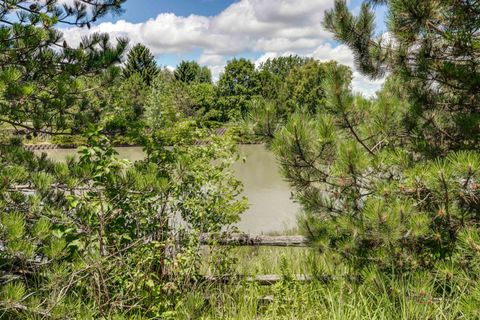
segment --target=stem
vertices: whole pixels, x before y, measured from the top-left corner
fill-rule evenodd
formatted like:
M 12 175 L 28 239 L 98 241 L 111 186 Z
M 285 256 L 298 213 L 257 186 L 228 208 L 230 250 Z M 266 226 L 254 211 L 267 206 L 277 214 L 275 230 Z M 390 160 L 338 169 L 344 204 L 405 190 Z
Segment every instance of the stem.
M 102 194 L 103 193 L 99 192 L 100 206 L 100 211 L 97 211 L 97 215 L 99 222 L 99 247 L 101 256 L 103 257 L 107 255 L 104 239 L 104 229 L 105 225 L 104 216 L 104 210 Z
M 445 201 L 446 207 L 445 209 L 447 217 L 450 223 L 449 203 L 449 195 L 448 188 L 443 171 L 441 174 L 440 173 L 442 183 L 445 193 Z
M 34 132 L 46 134 L 51 135 L 74 135 L 74 133 L 60 132 L 56 132 L 48 130 L 39 129 L 17 122 L 3 118 L 0 118 L 0 122 L 3 122 L 11 125 L 15 127 L 20 127 L 28 130 Z
M 342 113 L 344 120 L 346 124 L 350 131 L 357 141 L 358 142 L 372 155 L 375 156 L 375 153 L 365 144 L 363 140 L 360 139 L 360 138 L 354 129 L 347 116 L 345 113 Z

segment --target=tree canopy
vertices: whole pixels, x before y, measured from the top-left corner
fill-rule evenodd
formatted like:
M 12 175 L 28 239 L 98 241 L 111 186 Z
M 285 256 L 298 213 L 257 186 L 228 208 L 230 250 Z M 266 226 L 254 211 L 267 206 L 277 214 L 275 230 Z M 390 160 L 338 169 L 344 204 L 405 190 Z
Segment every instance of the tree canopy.
M 212 78 L 211 71 L 206 66 L 202 67 L 195 61 L 182 61 L 177 67 L 174 73 L 176 80 L 182 82 L 189 84 L 190 83 L 212 83 Z
M 253 62 L 243 58 L 230 60 L 225 67 L 224 71 L 221 75 L 217 85 L 222 107 L 225 113 L 228 114 L 228 118 L 237 119 L 247 113 L 252 97 L 258 94 L 259 90 L 258 74 L 256 70 Z
M 114 47 L 110 44 L 108 35 L 97 34 L 84 38 L 77 48 L 72 47 L 62 39 L 62 35 L 55 27 L 56 23 L 71 26 L 88 27 L 92 22 L 110 12 L 120 12 L 123 0 L 97 1 L 93 4 L 87 4 L 77 1 L 73 4 L 60 5 L 55 1 L 40 2 L 11 0 L 2 2 L 0 13 L 0 21 L 2 25 L 0 29 L 0 86 L 2 94 L 0 105 L 1 122 L 36 132 L 56 129 L 67 130 L 74 130 L 82 125 L 80 113 L 71 111 L 81 109 L 84 117 L 90 111 L 82 106 L 82 95 L 90 89 L 87 79 L 105 72 L 107 68 L 120 61 L 127 44 L 126 39 L 119 39 Z
M 155 77 L 158 75 L 159 71 L 157 67 L 155 59 L 153 55 L 148 48 L 141 44 L 137 44 L 129 51 L 126 63 L 123 69 L 123 74 L 125 78 L 128 78 L 135 74 L 139 74 L 143 80 L 147 85 L 150 85 Z
M 478 45 L 480 40 L 478 35 L 479 5 L 476 1 L 407 1 L 399 0 L 377 1 L 365 1 L 362 6 L 359 15 L 355 16 L 348 10 L 346 1 L 336 0 L 334 9 L 326 13 L 324 24 L 329 31 L 333 32 L 336 38 L 347 45 L 353 50 L 358 68 L 365 74 L 373 78 L 377 78 L 389 73 L 402 77 L 402 85 L 409 94 L 411 109 L 407 120 L 410 135 L 415 137 L 414 142 L 419 149 L 428 149 L 435 154 L 445 154 L 449 150 L 476 149 L 479 143 L 480 131 L 480 85 Z M 372 5 L 387 5 L 388 13 L 387 17 L 388 33 L 375 38 L 374 14 Z

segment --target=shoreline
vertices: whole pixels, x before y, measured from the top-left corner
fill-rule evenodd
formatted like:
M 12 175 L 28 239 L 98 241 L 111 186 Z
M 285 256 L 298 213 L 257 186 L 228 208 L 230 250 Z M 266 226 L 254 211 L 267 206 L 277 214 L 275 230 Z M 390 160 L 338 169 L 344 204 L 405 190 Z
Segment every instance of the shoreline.
M 35 144 L 25 144 L 23 145 L 26 150 L 33 151 L 63 150 L 76 149 L 84 145 L 68 144 L 61 144 L 41 143 Z M 114 144 L 113 147 L 115 148 L 142 147 L 142 145 L 134 144 L 123 144 Z M 240 146 L 243 145 L 261 145 L 266 142 L 240 142 L 236 144 Z

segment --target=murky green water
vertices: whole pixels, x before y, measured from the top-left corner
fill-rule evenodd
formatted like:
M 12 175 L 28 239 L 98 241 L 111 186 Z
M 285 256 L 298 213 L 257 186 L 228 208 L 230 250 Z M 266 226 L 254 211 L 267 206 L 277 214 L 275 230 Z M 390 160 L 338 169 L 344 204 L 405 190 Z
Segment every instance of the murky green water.
M 252 233 L 259 233 L 280 232 L 294 228 L 296 224 L 296 218 L 299 208 L 290 198 L 290 190 L 288 184 L 284 182 L 279 172 L 279 168 L 273 154 L 268 151 L 261 145 L 243 145 L 239 147 L 241 158 L 245 158 L 245 161 L 241 160 L 234 165 L 234 169 L 237 176 L 244 184 L 244 193 L 248 198 L 251 205 L 249 210 L 243 214 L 241 221 L 238 226 L 242 231 Z M 133 161 L 140 160 L 144 157 L 143 149 L 136 147 L 128 147 L 124 148 L 117 148 L 120 157 Z M 68 155 L 75 154 L 75 150 L 60 149 L 45 151 L 53 160 L 64 161 Z

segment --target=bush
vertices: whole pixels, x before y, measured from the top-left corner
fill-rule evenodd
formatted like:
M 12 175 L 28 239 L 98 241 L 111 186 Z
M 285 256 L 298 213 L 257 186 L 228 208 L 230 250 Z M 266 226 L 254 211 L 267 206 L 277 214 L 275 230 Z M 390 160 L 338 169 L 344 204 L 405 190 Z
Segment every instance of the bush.
M 1 306 L 5 316 L 21 318 L 43 316 L 51 318 L 63 318 L 65 314 L 79 318 L 110 317 L 118 313 L 130 316 L 164 317 L 171 315 L 178 300 L 191 286 L 198 273 L 200 262 L 199 234 L 207 232 L 228 232 L 230 225 L 239 220 L 239 215 L 246 207 L 245 200 L 236 198 L 242 187 L 229 170 L 232 145 L 216 137 L 208 138 L 210 143 L 192 149 L 191 143 L 199 132 L 179 125 L 157 134 L 164 140 L 153 138 L 146 143 L 147 160 L 134 163 L 119 159 L 106 138 L 99 135 L 98 130 L 89 130 L 88 145 L 79 149 L 79 161 L 69 159 L 67 163 L 53 163 L 43 157 L 38 158 L 20 147 L 3 147 L 0 174 L 4 177 L 0 189 L 0 239 L 2 253 L 0 261 L 5 299 Z M 176 146 L 172 149 L 165 147 L 171 144 L 167 137 L 175 138 Z

